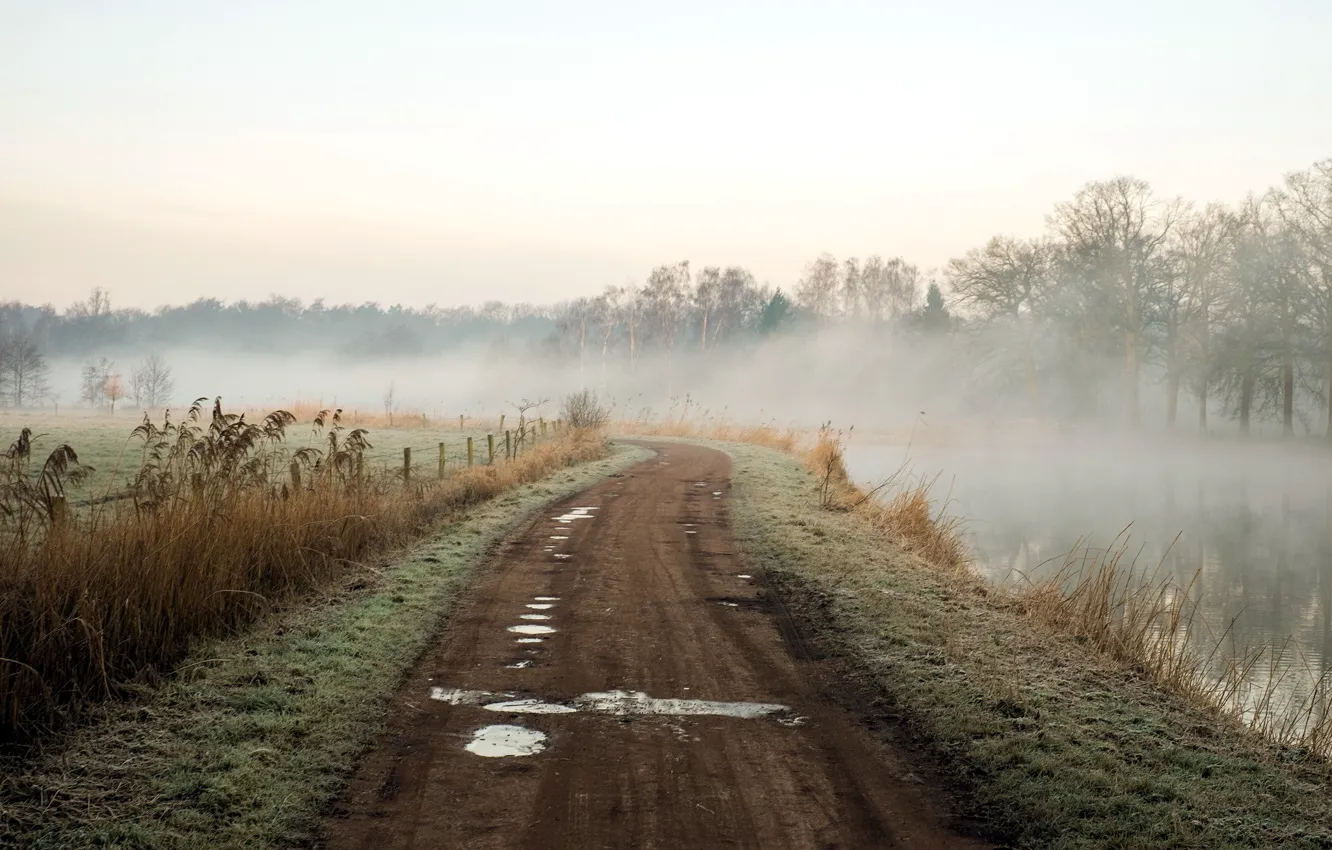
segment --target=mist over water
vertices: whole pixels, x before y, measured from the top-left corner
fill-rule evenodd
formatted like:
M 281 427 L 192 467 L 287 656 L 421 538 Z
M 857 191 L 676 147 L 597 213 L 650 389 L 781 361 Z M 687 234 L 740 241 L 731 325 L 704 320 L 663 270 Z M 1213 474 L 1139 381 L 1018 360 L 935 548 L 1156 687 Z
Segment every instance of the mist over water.
M 931 442 L 928 431 L 918 431 L 912 446 L 854 439 L 845 453 L 850 473 L 859 481 L 876 483 L 904 467 L 917 477 L 935 478 L 936 505 L 965 520 L 965 537 L 974 554 L 976 570 L 998 584 L 1049 575 L 1079 543 L 1099 553 L 1124 533 L 1135 571 L 1152 572 L 1192 587 L 1213 640 L 1234 624 L 1225 646 L 1272 646 L 1291 636 L 1316 676 L 1332 666 L 1332 462 L 1322 447 L 1156 436 L 977 433 L 968 440 Z

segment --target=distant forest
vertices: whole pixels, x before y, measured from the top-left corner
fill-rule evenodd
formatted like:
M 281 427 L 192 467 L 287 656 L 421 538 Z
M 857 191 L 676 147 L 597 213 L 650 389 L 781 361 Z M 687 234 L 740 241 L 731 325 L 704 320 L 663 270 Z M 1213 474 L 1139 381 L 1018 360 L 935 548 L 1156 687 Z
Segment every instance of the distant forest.
M 742 266 L 694 268 L 688 261 L 659 266 L 640 284 L 608 287 L 599 294 L 548 306 L 491 302 L 479 308 L 307 304 L 283 298 L 227 304 L 211 298 L 151 312 L 116 308 L 102 289 L 65 310 L 14 303 L 0 305 L 0 398 L 12 406 L 38 402 L 44 356 L 93 360 L 110 350 L 169 355 L 174 348 L 206 348 L 283 353 L 323 350 L 354 358 L 424 356 L 471 346 L 502 356 L 540 356 L 569 363 L 612 362 L 632 369 L 641 361 L 736 353 L 775 335 L 802 339 L 836 330 L 863 334 L 868 346 L 880 339 L 950 351 L 950 367 L 1024 415 L 1074 417 L 1101 409 L 1104 386 L 1116 386 L 1118 418 L 1134 427 L 1142 423 L 1143 393 L 1161 393 L 1164 426 L 1175 428 L 1187 404 L 1198 429 L 1207 430 L 1209 416 L 1223 415 L 1245 433 L 1256 419 L 1276 420 L 1287 434 L 1332 431 L 1332 158 L 1286 176 L 1282 184 L 1228 207 L 1159 196 L 1143 181 L 1128 176 L 1088 184 L 1049 213 L 1046 233 L 1032 238 L 998 236 L 938 269 L 925 271 L 902 257 L 814 258 L 788 289 L 761 284 Z

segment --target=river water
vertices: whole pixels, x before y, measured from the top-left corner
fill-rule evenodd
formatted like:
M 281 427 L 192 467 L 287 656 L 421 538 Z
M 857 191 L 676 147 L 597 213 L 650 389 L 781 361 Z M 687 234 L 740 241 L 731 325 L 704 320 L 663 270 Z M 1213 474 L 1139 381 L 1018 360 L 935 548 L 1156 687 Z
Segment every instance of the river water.
M 1289 637 L 1304 657 L 1299 676 L 1323 675 L 1332 663 L 1332 452 L 1321 446 L 1052 434 L 1038 438 L 981 434 L 964 440 L 916 438 L 911 446 L 855 439 L 845 447 L 848 470 L 857 481 L 874 485 L 901 468 L 917 478 L 933 478 L 936 503 L 964 520 L 965 534 L 978 570 L 995 583 L 1018 581 L 1058 567 L 1082 537 L 1084 546 L 1105 548 L 1125 528 L 1136 570 L 1159 570 L 1184 586 L 1192 582 L 1200 613 L 1213 634 L 1221 634 L 1232 621 L 1234 646 L 1278 646 Z

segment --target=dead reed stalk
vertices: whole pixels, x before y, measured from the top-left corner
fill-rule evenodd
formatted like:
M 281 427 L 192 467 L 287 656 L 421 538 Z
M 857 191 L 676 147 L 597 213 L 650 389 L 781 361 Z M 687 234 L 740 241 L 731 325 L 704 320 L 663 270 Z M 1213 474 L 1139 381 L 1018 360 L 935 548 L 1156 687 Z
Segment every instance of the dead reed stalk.
M 368 553 L 420 531 L 447 515 L 574 463 L 605 455 L 605 441 L 593 432 L 571 432 L 535 445 L 509 464 L 461 469 L 443 478 L 426 477 L 407 486 L 390 474 L 367 473 L 361 455 L 370 446 L 367 431 L 344 429 L 336 413 L 325 410 L 314 418 L 327 434 L 326 449 L 286 452 L 282 438 L 295 416 L 278 410 L 254 425 L 214 404 L 211 418 L 199 400 L 183 423 L 144 423 L 134 432 L 143 442 L 143 463 L 133 483 L 134 498 L 94 507 L 57 523 L 42 514 L 59 474 L 36 479 L 12 464 L 0 484 L 0 740 L 21 738 L 77 713 L 84 704 L 111 696 L 169 670 L 197 637 L 235 632 L 276 603 L 313 588 L 360 563 Z M 61 447 L 66 475 L 76 473 L 74 451 Z

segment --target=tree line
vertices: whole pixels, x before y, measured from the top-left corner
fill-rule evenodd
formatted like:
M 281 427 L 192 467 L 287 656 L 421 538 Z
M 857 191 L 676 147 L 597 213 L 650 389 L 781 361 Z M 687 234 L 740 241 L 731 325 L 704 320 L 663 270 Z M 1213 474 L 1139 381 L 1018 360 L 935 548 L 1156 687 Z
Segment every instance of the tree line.
M 975 392 L 1017 414 L 1060 417 L 1111 414 L 1134 426 L 1143 422 L 1144 393 L 1153 393 L 1166 427 L 1176 427 L 1182 406 L 1193 405 L 1200 430 L 1219 412 L 1247 433 L 1256 418 L 1275 419 L 1289 435 L 1298 423 L 1311 432 L 1313 412 L 1323 410 L 1332 434 L 1332 160 L 1325 160 L 1235 204 L 1199 204 L 1159 195 L 1143 180 L 1127 176 L 1089 183 L 1049 212 L 1045 233 L 1029 237 L 999 235 L 937 269 L 923 269 L 899 256 L 838 259 L 824 253 L 810 262 L 788 291 L 768 284 L 740 265 L 694 267 L 686 261 L 658 266 L 642 282 L 606 287 L 600 294 L 546 306 L 490 302 L 482 307 L 332 306 L 277 297 L 227 305 L 213 298 L 151 311 L 115 309 L 102 289 L 62 313 L 49 306 L 0 305 L 0 401 L 18 405 L 40 396 L 46 381 L 42 351 L 91 357 L 84 375 L 84 400 L 92 403 L 95 358 L 114 348 L 150 351 L 221 342 L 241 350 L 297 351 L 320 347 L 357 357 L 428 354 L 471 342 L 489 344 L 500 355 L 515 341 L 527 343 L 520 357 L 540 353 L 578 365 L 636 369 L 646 356 L 670 366 L 677 359 L 737 351 L 773 335 L 828 333 L 832 328 L 861 330 L 869 346 L 889 337 L 948 350 L 948 368 Z M 132 375 L 119 394 L 146 384 Z M 100 371 L 103 394 L 115 371 Z
M 1182 403 L 1191 399 L 1202 432 L 1215 412 L 1232 418 L 1246 435 L 1257 417 L 1275 419 L 1290 436 L 1298 420 L 1312 432 L 1311 411 L 1326 411 L 1325 431 L 1332 435 L 1332 160 L 1326 160 L 1232 206 L 1157 196 L 1147 182 L 1127 176 L 1087 184 L 1048 214 L 1046 233 L 1033 237 L 997 236 L 937 270 L 923 271 L 900 257 L 844 260 L 823 254 L 808 264 L 789 297 L 739 267 L 692 269 L 687 262 L 657 267 L 642 286 L 609 287 L 599 296 L 560 304 L 550 342 L 553 351 L 579 359 L 617 357 L 631 367 L 649 350 L 672 357 L 685 348 L 699 354 L 778 331 L 850 326 L 868 331 L 868 345 L 879 335 L 928 335 L 948 340 L 952 367 L 990 396 L 1032 416 L 1114 415 L 1136 428 L 1143 422 L 1143 392 L 1161 393 L 1164 427 L 1176 428 Z M 1103 397 L 1106 385 L 1118 386 L 1109 411 Z

